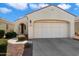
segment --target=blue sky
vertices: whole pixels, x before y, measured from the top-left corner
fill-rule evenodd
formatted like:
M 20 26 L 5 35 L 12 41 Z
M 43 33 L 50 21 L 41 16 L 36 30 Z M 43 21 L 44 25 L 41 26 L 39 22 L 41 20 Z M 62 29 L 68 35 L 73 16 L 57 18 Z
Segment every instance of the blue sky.
M 54 5 L 59 7 L 75 15 L 79 16 L 79 3 L 0 3 L 0 18 L 2 18 L 7 20 L 11 22 L 14 22 L 18 19 L 22 17 L 27 14 L 39 9 L 45 7 L 49 5 Z

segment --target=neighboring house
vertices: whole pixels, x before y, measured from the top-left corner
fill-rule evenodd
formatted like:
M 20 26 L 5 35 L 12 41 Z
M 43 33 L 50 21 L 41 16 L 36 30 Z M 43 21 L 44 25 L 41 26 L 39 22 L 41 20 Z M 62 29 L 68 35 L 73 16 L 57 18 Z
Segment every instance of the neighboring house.
M 36 38 L 73 38 L 74 36 L 75 31 L 74 30 L 75 26 L 74 28 L 75 21 L 74 23 L 75 19 L 76 16 L 71 14 L 64 10 L 56 6 L 48 6 L 46 7 L 45 7 L 39 10 L 35 11 L 31 13 L 30 13 L 19 20 L 18 19 L 15 23 L 15 29 L 14 27 L 15 32 L 20 33 L 18 34 L 24 33 L 22 32 L 28 33 L 28 37 L 29 39 Z M 26 26 L 26 29 L 29 29 L 27 30 L 25 30 L 25 29 Z
M 75 31 L 79 36 L 79 17 L 77 17 L 77 19 L 75 21 Z
M 5 30 L 5 32 L 12 31 L 13 29 L 13 24 L 3 19 L 0 19 L 0 30 Z

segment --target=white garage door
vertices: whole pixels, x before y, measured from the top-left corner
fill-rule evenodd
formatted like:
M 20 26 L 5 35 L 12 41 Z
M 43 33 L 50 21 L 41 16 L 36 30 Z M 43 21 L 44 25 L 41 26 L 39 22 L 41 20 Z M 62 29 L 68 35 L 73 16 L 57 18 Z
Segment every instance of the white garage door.
M 68 23 L 64 22 L 38 22 L 34 23 L 34 38 L 62 38 L 67 37 L 65 38 L 69 37 L 69 29 L 68 25 L 69 27 Z

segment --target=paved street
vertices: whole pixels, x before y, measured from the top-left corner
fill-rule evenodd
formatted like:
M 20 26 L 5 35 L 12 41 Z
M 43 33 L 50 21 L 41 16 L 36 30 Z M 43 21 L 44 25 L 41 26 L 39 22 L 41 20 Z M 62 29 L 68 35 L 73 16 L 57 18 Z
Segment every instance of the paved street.
M 71 39 L 34 39 L 32 40 L 33 42 L 33 56 L 79 56 L 79 41 L 78 41 Z

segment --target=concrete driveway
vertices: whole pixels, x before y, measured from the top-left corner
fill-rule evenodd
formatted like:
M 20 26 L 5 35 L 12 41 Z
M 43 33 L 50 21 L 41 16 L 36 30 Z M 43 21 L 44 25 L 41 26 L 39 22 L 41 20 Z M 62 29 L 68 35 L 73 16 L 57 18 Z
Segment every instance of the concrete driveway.
M 78 41 L 71 39 L 32 39 L 33 43 L 33 56 L 79 56 L 79 41 Z

